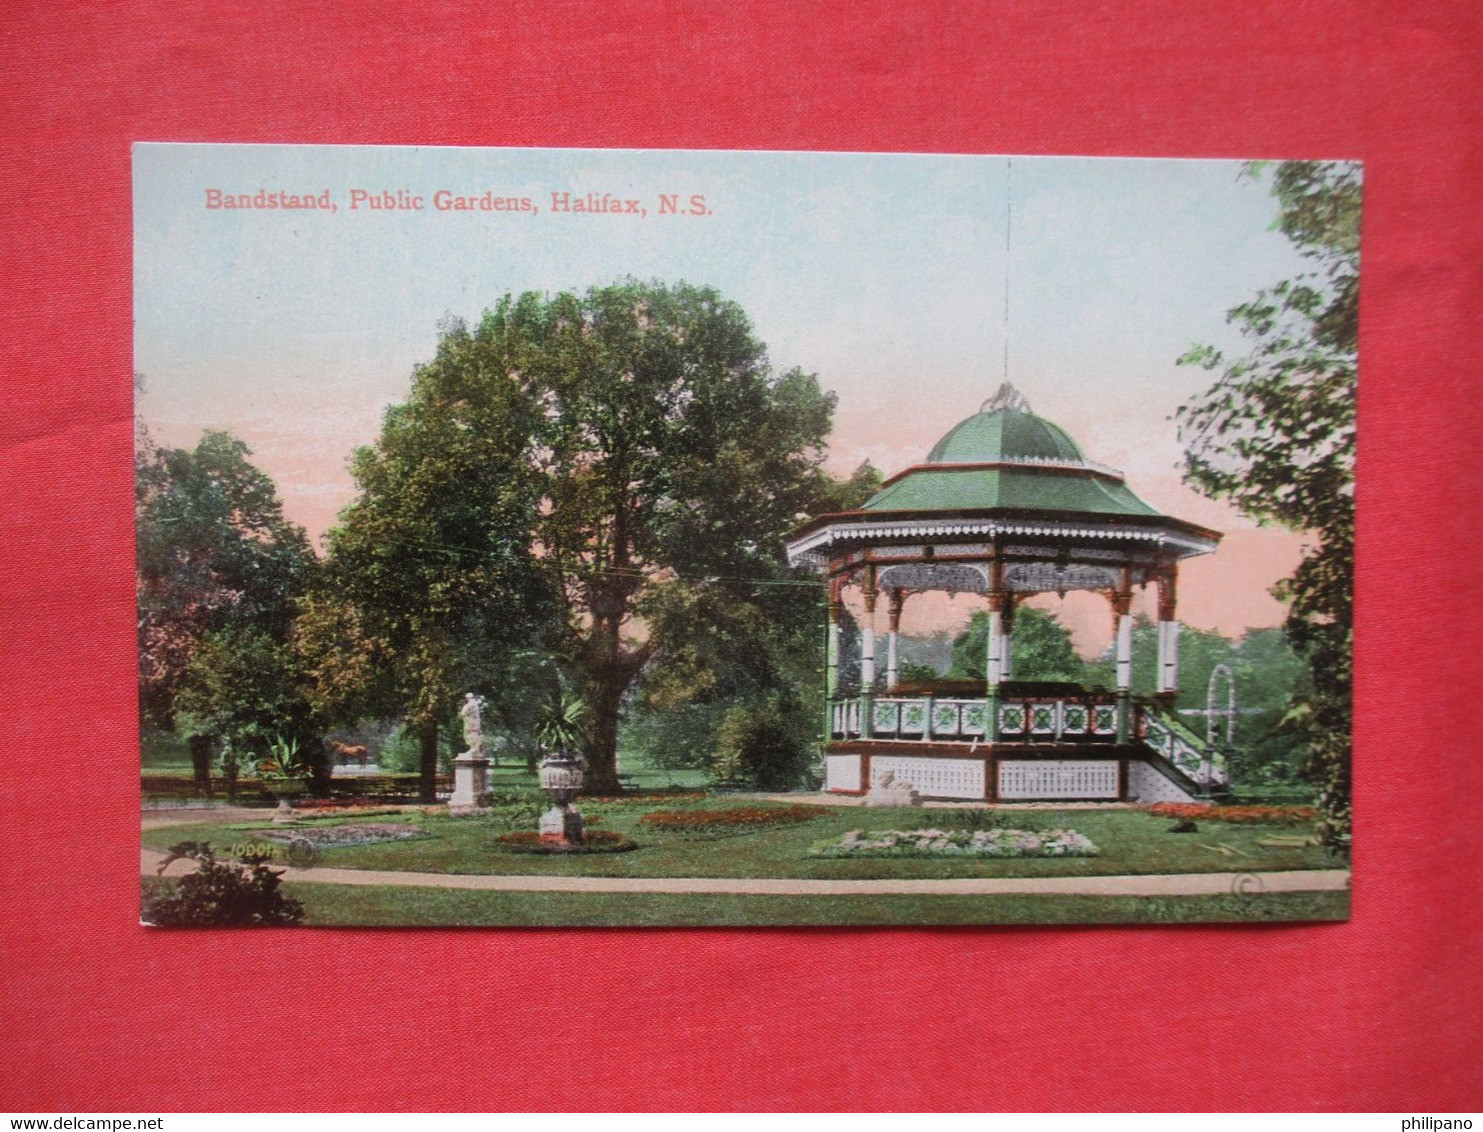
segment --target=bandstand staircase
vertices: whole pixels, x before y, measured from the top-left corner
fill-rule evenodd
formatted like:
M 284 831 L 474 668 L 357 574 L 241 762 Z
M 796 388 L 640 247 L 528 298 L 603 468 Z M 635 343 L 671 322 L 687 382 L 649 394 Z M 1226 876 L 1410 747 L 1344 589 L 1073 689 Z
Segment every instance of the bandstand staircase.
M 1148 752 L 1146 764 L 1192 800 L 1222 797 L 1229 794 L 1230 784 L 1228 765 L 1224 752 L 1210 745 L 1175 716 L 1153 702 L 1143 701 L 1138 704 L 1138 742 Z

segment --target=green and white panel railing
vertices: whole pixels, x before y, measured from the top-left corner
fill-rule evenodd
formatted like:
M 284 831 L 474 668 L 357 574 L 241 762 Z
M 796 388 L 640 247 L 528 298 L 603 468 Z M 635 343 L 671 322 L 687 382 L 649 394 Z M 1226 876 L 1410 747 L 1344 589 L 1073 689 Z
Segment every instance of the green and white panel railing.
M 998 710 L 998 732 L 1001 739 L 1011 741 L 1028 741 L 1109 742 L 1115 740 L 1117 729 L 1117 704 L 1063 699 L 1016 700 L 1000 703 Z
M 946 698 L 879 695 L 868 700 L 869 734 L 872 738 L 975 743 L 990 739 L 991 704 L 987 698 Z M 1001 700 L 997 706 L 997 740 L 1013 742 L 1115 743 L 1118 727 L 1118 705 L 1096 695 L 1083 699 L 1066 697 Z M 864 737 L 861 728 L 866 708 L 863 699 L 852 697 L 833 701 L 830 712 L 832 738 L 841 739 Z
M 1149 706 L 1140 708 L 1140 734 L 1144 743 L 1206 793 L 1224 791 L 1230 787 L 1229 770 L 1224 753 L 1212 748 L 1179 722 Z
M 932 712 L 933 736 L 949 740 L 956 739 L 971 741 L 982 739 L 987 732 L 988 705 L 986 700 L 966 699 L 940 699 L 934 701 Z

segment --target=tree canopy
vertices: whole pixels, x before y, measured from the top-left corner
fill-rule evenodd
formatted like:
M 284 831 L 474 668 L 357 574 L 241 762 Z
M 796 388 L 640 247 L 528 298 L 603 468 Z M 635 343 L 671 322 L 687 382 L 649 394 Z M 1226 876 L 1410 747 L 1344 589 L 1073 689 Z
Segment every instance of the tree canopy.
M 263 748 L 273 734 L 303 734 L 309 721 L 288 643 L 299 597 L 312 582 L 317 564 L 303 529 L 285 519 L 273 481 L 249 461 L 249 446 L 224 431 L 206 431 L 194 449 L 158 448 L 141 429 L 136 448 L 136 510 L 140 714 L 146 726 L 175 730 L 178 717 L 188 720 L 196 779 L 204 787 L 209 780 L 211 736 L 224 736 Z
M 1313 682 L 1293 699 L 1288 724 L 1302 733 L 1308 746 L 1326 843 L 1346 852 L 1350 841 L 1350 759 L 1354 468 L 1358 329 L 1359 247 L 1362 183 L 1359 165 L 1335 162 L 1288 162 L 1277 165 L 1270 182 L 1279 206 L 1278 225 L 1314 267 L 1296 278 L 1278 283 L 1227 313 L 1248 343 L 1244 356 L 1230 358 L 1212 346 L 1196 346 L 1181 361 L 1215 372 L 1215 382 L 1177 414 L 1186 451 L 1185 480 L 1211 496 L 1227 499 L 1246 514 L 1317 537 L 1292 577 L 1280 584 L 1277 592 L 1291 603 L 1285 627 L 1292 644 L 1309 661 Z
M 224 431 L 205 431 L 194 450 L 156 447 L 143 435 L 136 451 L 136 538 L 141 710 L 147 723 L 172 727 L 176 697 L 190 661 L 207 635 L 228 630 L 257 632 L 272 640 L 285 638 L 295 613 L 294 601 L 311 579 L 315 560 L 303 529 L 285 519 L 273 480 L 249 462 L 249 446 Z
M 793 683 L 783 675 L 814 642 L 806 626 L 794 641 L 777 623 L 812 625 L 817 587 L 789 586 L 782 545 L 788 531 L 825 498 L 854 498 L 820 468 L 834 401 L 798 370 L 775 375 L 744 311 L 709 288 L 627 280 L 581 293 L 507 295 L 472 328 L 454 320 L 443 327 L 435 358 L 415 372 L 411 399 L 389 410 L 378 443 L 357 453 L 352 467 L 360 492 L 330 536 L 326 587 L 307 604 L 302 627 L 322 703 L 347 715 L 399 704 L 423 728 L 424 776 L 430 790 L 437 727 L 462 689 L 482 691 L 501 717 L 524 718 L 529 711 L 501 709 L 501 696 L 528 694 L 528 672 L 540 671 L 543 697 L 573 685 L 587 705 L 584 720 L 592 790 L 616 791 L 618 715 L 643 672 L 654 671 L 654 694 L 678 701 L 721 685 L 727 694 L 778 695 Z
M 333 717 L 403 713 L 421 738 L 421 796 L 432 801 L 437 767 L 438 729 L 465 690 L 476 690 L 492 698 L 513 693 L 502 677 L 511 658 L 540 641 L 551 606 L 545 572 L 532 551 L 531 530 L 537 519 L 542 483 L 531 460 L 542 418 L 538 394 L 501 342 L 452 320 L 445 325 L 434 359 L 415 370 L 410 399 L 387 410 L 378 442 L 355 452 L 351 467 L 359 492 L 330 534 L 324 585 L 306 605 L 299 633 L 320 706 Z
M 683 651 L 667 628 L 666 605 L 687 600 L 732 619 L 738 592 L 703 590 L 778 576 L 784 537 L 828 482 L 820 468 L 834 403 L 813 377 L 796 370 L 776 375 L 743 310 L 710 288 L 628 280 L 578 293 L 509 295 L 484 316 L 475 334 L 524 383 L 542 413 L 529 465 L 540 477 L 541 501 L 534 526 L 535 547 L 562 606 L 565 648 L 587 704 L 588 751 L 593 789 L 617 790 L 616 742 L 620 708 L 639 674 L 654 657 Z

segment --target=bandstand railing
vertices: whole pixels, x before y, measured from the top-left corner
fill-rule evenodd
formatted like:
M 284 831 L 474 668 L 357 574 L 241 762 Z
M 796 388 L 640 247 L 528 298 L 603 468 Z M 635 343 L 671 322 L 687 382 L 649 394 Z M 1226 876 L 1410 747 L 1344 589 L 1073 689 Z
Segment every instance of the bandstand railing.
M 1053 693 L 1027 691 L 1008 684 L 998 698 L 924 694 L 850 695 L 834 699 L 830 706 L 831 738 L 837 741 L 864 739 L 933 743 L 1042 743 L 1117 744 L 1120 732 L 1140 742 L 1208 794 L 1228 790 L 1230 782 L 1226 752 L 1208 745 L 1154 701 L 1140 698 L 1120 701 L 1115 692 L 1072 690 Z M 1121 711 L 1133 713 L 1126 730 L 1119 729 Z
M 867 738 L 932 742 L 1072 742 L 1113 743 L 1117 742 L 1120 706 L 1114 693 L 1074 691 L 1051 694 L 1008 690 L 996 697 L 875 694 L 840 697 L 831 702 L 831 737 L 836 740 Z

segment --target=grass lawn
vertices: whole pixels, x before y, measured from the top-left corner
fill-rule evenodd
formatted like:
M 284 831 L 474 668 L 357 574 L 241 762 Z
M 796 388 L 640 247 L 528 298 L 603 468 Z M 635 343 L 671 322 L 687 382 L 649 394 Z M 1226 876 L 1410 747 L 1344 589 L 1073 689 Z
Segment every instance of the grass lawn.
M 308 926 L 675 927 L 870 926 L 1202 923 L 1240 921 L 1343 920 L 1349 915 L 1349 892 L 1169 897 L 1165 898 L 1038 895 L 990 896 L 837 896 L 824 899 L 802 896 L 522 893 L 485 892 L 393 887 L 353 887 L 290 882 L 282 890 L 304 904 Z M 169 882 L 145 878 L 145 894 Z
M 582 807 L 593 829 L 618 833 L 638 843 L 639 849 L 627 853 L 560 856 L 513 854 L 502 849 L 497 840 L 502 833 L 532 826 L 494 818 L 452 818 L 413 812 L 393 819 L 417 824 L 429 836 L 421 840 L 326 848 L 318 856 L 321 867 L 431 872 L 628 877 L 773 877 L 829 879 L 1077 876 L 1339 868 L 1340 862 L 1316 846 L 1262 845 L 1263 839 L 1305 833 L 1302 827 L 1201 822 L 1196 833 L 1170 834 L 1171 820 L 1135 810 L 1062 810 L 1002 811 L 1008 825 L 1028 829 L 1071 828 L 1089 837 L 1100 848 L 1099 856 L 1083 858 L 1011 859 L 894 858 L 890 859 L 820 859 L 807 856 L 811 844 L 856 829 L 913 829 L 971 821 L 978 811 L 817 807 L 818 816 L 809 821 L 701 835 L 654 828 L 639 821 L 650 810 L 721 808 L 745 803 L 722 795 L 704 799 L 632 802 L 585 802 Z M 147 831 L 144 843 L 161 850 L 180 840 L 242 841 L 247 831 L 208 821 Z

